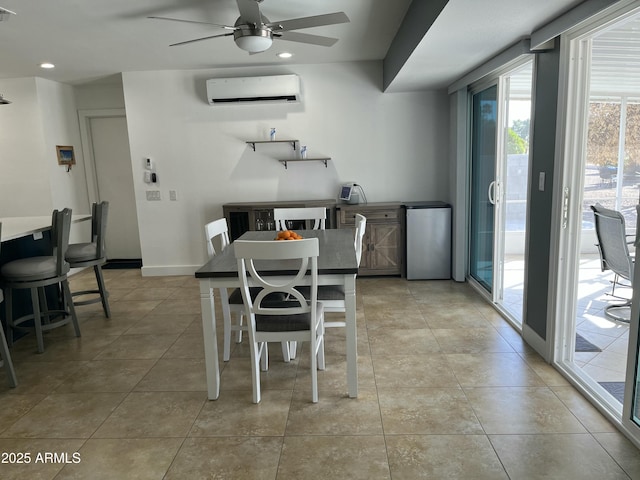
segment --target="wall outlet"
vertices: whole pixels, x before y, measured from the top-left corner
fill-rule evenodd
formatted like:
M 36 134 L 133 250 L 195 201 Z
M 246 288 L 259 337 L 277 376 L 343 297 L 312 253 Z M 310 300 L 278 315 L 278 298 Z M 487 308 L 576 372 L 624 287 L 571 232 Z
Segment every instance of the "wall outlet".
M 150 190 L 146 191 L 146 197 L 147 201 L 160 201 L 161 199 L 161 192 L 158 190 Z
M 169 193 L 169 197 L 170 201 L 177 201 L 177 191 L 175 190 L 170 190 Z

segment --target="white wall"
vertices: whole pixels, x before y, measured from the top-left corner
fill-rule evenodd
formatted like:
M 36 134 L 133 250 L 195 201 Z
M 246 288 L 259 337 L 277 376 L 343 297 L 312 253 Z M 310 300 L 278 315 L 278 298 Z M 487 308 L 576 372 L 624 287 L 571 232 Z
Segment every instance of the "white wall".
M 448 167 L 448 98 L 446 92 L 432 92 L 385 94 L 381 92 L 382 70 L 381 61 L 334 64 L 291 66 L 286 69 L 263 68 L 185 71 L 133 72 L 123 73 L 123 82 L 144 268 L 145 274 L 191 272 L 204 261 L 203 223 L 222 216 L 222 204 L 228 202 L 335 198 L 339 184 L 353 180 L 362 185 L 370 202 L 398 200 L 437 200 L 449 198 Z M 299 105 L 252 106 L 248 105 L 212 107 L 206 103 L 205 80 L 211 77 L 264 75 L 296 72 L 302 80 L 303 100 Z M 276 127 L 278 138 L 293 138 L 308 146 L 309 158 L 318 155 L 332 157 L 327 169 L 322 163 L 292 164 L 286 169 L 274 158 L 288 158 L 296 154 L 286 144 L 259 145 L 255 154 L 245 141 L 267 139 L 270 127 Z M 155 188 L 142 182 L 145 157 L 154 159 L 159 180 Z M 147 202 L 145 192 L 150 189 L 161 190 L 162 202 Z M 169 190 L 178 190 L 178 202 L 169 201 Z
M 0 80 L 0 90 L 13 104 L 0 106 L 0 217 L 25 216 L 49 216 L 53 209 L 72 208 L 74 214 L 90 214 L 86 185 L 73 87 L 37 77 Z M 74 145 L 77 164 L 69 172 L 57 163 L 56 145 Z M 88 236 L 90 221 L 72 225 L 70 241 L 79 241 Z
M 73 87 L 40 78 L 36 78 L 40 109 L 42 113 L 43 137 L 45 147 L 43 159 L 49 171 L 49 178 L 51 186 L 51 201 L 53 209 L 71 208 L 74 214 L 84 214 L 91 213 L 86 185 L 86 178 L 82 153 L 78 120 Z M 65 166 L 58 165 L 56 145 L 73 146 L 76 163 L 69 172 Z
M 92 82 L 74 87 L 75 99 L 78 110 L 117 109 L 125 108 L 123 88 L 122 85 L 122 76 L 119 73 L 102 80 Z
M 52 200 L 49 176 L 50 172 L 44 160 L 45 149 L 42 117 L 35 78 L 0 79 L 0 92 L 13 103 L 6 105 L 0 105 L 0 217 L 50 215 L 52 208 Z M 53 148 L 55 159 L 55 144 Z

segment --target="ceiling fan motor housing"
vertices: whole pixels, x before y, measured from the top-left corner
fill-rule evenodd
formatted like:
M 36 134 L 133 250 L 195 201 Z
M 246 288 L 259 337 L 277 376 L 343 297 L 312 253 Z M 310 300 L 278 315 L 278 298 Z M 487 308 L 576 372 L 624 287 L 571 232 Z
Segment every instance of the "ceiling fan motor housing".
M 235 44 L 240 48 L 251 53 L 256 53 L 264 51 L 271 47 L 273 40 L 273 35 L 272 30 L 263 23 L 259 26 L 255 24 L 248 24 L 243 22 L 239 17 L 234 26 L 237 28 L 233 32 Z M 268 22 L 268 20 L 264 17 L 262 18 Z

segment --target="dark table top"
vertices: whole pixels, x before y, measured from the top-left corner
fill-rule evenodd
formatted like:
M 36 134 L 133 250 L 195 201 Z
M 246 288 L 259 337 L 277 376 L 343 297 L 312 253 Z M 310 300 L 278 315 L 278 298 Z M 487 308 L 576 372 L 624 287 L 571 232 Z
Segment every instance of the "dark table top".
M 331 229 L 327 230 L 301 230 L 297 232 L 305 238 L 319 238 L 318 275 L 337 274 L 345 275 L 350 274 L 357 274 L 358 270 L 355 254 L 354 235 L 352 229 Z M 215 278 L 238 277 L 237 262 L 234 251 L 233 243 L 221 253 L 208 262 L 195 272 L 195 278 Z M 259 263 L 259 269 L 263 275 L 290 275 L 296 273 L 300 263 L 296 261 L 290 262 L 282 261 L 264 262 Z M 276 239 L 277 231 L 251 231 L 241 235 L 240 240 L 260 240 L 267 241 Z M 291 264 L 291 270 L 287 267 Z

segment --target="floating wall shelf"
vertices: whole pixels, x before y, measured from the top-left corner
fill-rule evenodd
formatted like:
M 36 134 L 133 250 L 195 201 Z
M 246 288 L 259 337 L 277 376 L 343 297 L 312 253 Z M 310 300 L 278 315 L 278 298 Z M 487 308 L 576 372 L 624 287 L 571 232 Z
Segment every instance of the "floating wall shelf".
M 284 160 L 284 159 L 279 160 L 284 166 L 286 170 L 287 168 L 287 163 L 290 162 L 303 162 L 316 161 L 320 161 L 324 163 L 326 169 L 327 167 L 327 162 L 332 159 L 330 158 L 301 158 L 297 159 L 288 159 Z
M 284 143 L 288 143 L 292 145 L 293 150 L 296 150 L 296 145 L 299 141 L 300 140 L 292 139 L 289 139 L 285 140 L 273 140 L 249 141 L 245 142 L 251 146 L 254 152 L 256 151 L 256 144 L 267 144 Z
M 296 139 L 283 139 L 281 140 L 266 140 L 250 141 L 246 141 L 247 144 L 250 145 L 254 152 L 256 151 L 256 144 L 266 144 L 287 143 L 291 145 L 295 152 L 297 145 L 300 141 Z M 289 162 L 303 162 L 318 161 L 323 162 L 326 168 L 328 167 L 327 162 L 332 159 L 328 157 L 316 157 L 312 158 L 304 158 L 282 159 L 277 160 L 284 165 L 286 170 Z

